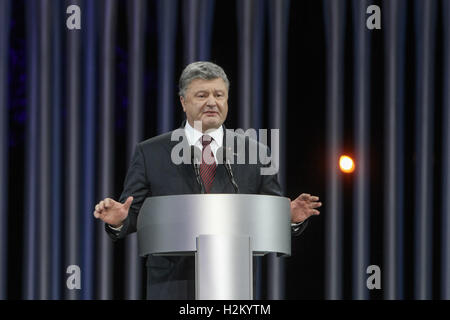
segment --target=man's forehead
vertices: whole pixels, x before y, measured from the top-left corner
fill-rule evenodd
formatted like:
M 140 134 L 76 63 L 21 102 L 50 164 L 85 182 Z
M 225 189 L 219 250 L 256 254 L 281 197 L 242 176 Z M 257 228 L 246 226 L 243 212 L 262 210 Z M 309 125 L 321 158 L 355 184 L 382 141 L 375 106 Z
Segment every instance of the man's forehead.
M 188 87 L 188 91 L 190 89 L 197 91 L 214 89 L 215 90 L 226 90 L 226 86 L 225 83 L 222 78 L 217 78 L 209 80 L 201 79 L 202 78 L 199 78 L 192 80 Z

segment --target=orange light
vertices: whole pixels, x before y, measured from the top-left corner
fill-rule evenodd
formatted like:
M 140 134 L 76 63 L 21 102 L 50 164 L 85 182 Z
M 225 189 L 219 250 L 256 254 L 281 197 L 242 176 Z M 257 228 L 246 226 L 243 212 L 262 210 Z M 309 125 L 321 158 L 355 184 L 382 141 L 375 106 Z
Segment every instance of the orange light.
M 342 155 L 340 158 L 339 163 L 341 171 L 345 173 L 351 173 L 355 170 L 355 166 L 354 162 L 352 158 L 346 155 Z

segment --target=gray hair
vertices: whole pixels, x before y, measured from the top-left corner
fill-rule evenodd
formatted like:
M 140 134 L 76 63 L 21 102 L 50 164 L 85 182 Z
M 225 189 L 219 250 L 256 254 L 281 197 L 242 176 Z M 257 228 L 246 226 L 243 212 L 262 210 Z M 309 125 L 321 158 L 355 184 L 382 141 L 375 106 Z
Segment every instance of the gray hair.
M 196 79 L 211 80 L 221 78 L 225 83 L 227 90 L 229 90 L 229 81 L 223 69 L 219 66 L 213 63 L 204 61 L 197 61 L 199 62 L 194 62 L 186 66 L 181 75 L 179 81 L 179 96 L 185 97 L 185 95 L 187 88 L 192 81 Z

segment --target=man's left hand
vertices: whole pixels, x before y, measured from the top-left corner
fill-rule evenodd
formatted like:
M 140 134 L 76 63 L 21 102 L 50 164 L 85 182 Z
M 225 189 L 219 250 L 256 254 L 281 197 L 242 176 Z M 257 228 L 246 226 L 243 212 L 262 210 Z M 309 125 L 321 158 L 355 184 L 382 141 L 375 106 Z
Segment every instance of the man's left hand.
M 313 215 L 319 215 L 320 213 L 316 208 L 322 207 L 322 203 L 318 201 L 319 197 L 308 194 L 303 193 L 290 203 L 291 207 L 291 219 L 293 223 L 297 223 L 305 221 L 308 218 Z

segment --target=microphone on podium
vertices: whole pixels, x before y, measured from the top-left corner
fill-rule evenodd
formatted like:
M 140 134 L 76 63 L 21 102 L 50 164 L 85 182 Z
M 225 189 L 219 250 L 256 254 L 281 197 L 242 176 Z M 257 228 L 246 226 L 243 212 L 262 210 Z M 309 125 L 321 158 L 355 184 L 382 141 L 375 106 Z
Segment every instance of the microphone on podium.
M 234 178 L 234 177 L 230 163 L 229 156 L 228 158 L 227 152 L 228 150 L 231 154 L 231 148 L 227 147 L 229 148 L 222 148 L 223 159 L 223 163 L 225 167 L 229 177 L 234 189 L 235 193 L 238 194 L 239 192 L 239 188 Z
M 201 178 L 200 177 L 200 170 L 199 168 L 201 160 L 201 154 L 202 154 L 201 150 L 193 145 L 191 147 L 191 163 L 193 167 L 198 185 L 199 185 L 201 190 L 201 194 L 205 194 L 205 187 Z

